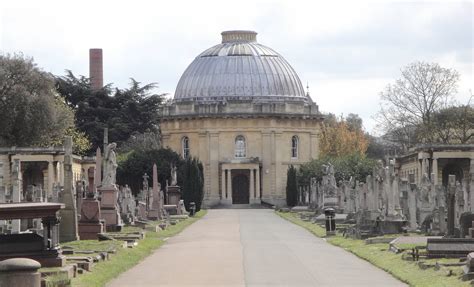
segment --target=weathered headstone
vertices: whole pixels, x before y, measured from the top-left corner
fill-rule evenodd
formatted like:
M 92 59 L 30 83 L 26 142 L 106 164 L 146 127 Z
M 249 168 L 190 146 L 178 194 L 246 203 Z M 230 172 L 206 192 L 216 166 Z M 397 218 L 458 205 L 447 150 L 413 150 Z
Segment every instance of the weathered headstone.
M 177 169 L 175 165 L 176 164 L 172 164 L 171 171 L 171 185 L 167 186 L 166 188 L 167 200 L 167 204 L 169 205 L 173 205 L 177 206 L 181 197 L 181 192 L 180 188 L 177 184 Z
M 153 183 L 151 201 L 151 207 L 149 211 L 148 212 L 148 218 L 154 220 L 159 219 L 163 219 L 161 218 L 160 199 L 160 191 L 161 187 L 158 181 L 158 178 L 157 167 L 155 163 L 153 166 Z
M 332 164 L 328 162 L 328 164 L 324 166 L 324 171 L 322 187 L 323 189 L 323 207 L 326 208 L 330 207 L 332 208 L 336 208 L 337 206 L 337 194 L 336 196 L 337 188 L 336 181 L 334 175 L 334 169 Z
M 95 170 L 95 174 L 94 178 L 95 186 L 98 187 L 102 184 L 102 160 L 101 149 L 98 147 L 96 151 L 96 157 Z
M 129 188 L 127 184 L 126 186 L 121 188 L 119 194 L 119 199 L 121 215 L 123 221 L 127 224 L 132 224 L 135 220 L 135 214 L 136 204 L 134 199 L 130 188 Z
M 447 201 L 448 208 L 447 221 L 447 236 L 450 237 L 454 237 L 455 235 L 455 202 L 456 190 L 455 179 L 455 175 L 449 175 L 448 180 Z
M 104 174 L 101 187 L 99 188 L 99 192 L 101 195 L 101 212 L 106 224 L 106 231 L 120 231 L 123 225 L 120 215 L 119 211 L 118 202 L 118 189 L 115 183 L 116 181 L 116 175 L 117 163 L 115 150 L 116 148 L 116 143 L 111 143 L 106 147 L 104 154 L 103 174 Z
M 410 185 L 409 183 L 408 196 L 408 200 L 409 220 L 409 227 L 412 231 L 417 229 L 418 227 L 416 213 L 417 215 L 417 205 L 416 196 L 417 188 L 415 184 L 411 183 Z
M 73 189 L 74 187 L 73 179 L 72 162 L 72 137 L 67 136 L 65 140 L 64 172 L 64 187 L 61 198 L 63 203 L 65 204 L 65 208 L 60 210 L 61 221 L 59 227 L 59 236 L 60 242 L 74 241 L 79 239 L 78 232 L 77 210 L 76 207 Z
M 464 273 L 463 277 L 461 278 L 465 281 L 474 279 L 474 253 L 469 253 L 467 256 L 466 264 L 463 269 Z
M 104 233 L 104 227 L 101 221 L 101 215 L 100 204 L 96 197 L 96 189 L 94 176 L 96 175 L 94 167 L 90 167 L 88 170 L 88 189 L 86 197 L 83 201 L 81 208 L 81 219 L 79 222 L 79 234 L 81 240 L 90 240 L 97 239 L 97 233 Z

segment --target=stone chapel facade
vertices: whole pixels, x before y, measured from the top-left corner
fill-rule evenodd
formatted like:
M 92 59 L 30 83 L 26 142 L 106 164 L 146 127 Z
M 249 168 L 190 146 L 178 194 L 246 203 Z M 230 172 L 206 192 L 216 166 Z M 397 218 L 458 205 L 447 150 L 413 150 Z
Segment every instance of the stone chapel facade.
M 317 106 L 305 92 L 297 74 L 284 58 L 273 50 L 256 42 L 256 32 L 248 31 L 227 31 L 222 33 L 222 43 L 208 49 L 196 57 L 183 74 L 177 86 L 173 100 L 163 109 L 161 128 L 163 147 L 169 147 L 185 157 L 193 156 L 199 158 L 204 167 L 205 184 L 204 206 L 239 204 L 258 204 L 263 202 L 280 206 L 286 204 L 286 180 L 287 170 L 290 165 L 298 166 L 318 157 L 319 151 L 319 140 L 323 118 Z

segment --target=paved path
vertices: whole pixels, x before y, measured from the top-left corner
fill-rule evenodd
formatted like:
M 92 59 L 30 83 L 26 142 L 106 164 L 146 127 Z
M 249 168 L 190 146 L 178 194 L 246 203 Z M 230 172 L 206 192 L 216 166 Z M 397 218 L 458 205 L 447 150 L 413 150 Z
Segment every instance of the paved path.
M 320 239 L 303 229 L 275 215 L 272 210 L 258 209 L 222 209 L 220 210 L 210 210 L 206 216 L 171 239 L 157 251 L 142 262 L 113 281 L 107 286 L 283 286 L 406 286 L 388 274 L 351 254 Z

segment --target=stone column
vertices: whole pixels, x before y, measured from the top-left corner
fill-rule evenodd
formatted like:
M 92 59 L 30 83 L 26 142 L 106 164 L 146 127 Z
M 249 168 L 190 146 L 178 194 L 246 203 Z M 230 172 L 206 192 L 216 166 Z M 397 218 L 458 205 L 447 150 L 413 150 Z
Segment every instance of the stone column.
M 12 202 L 16 203 L 21 202 L 22 185 L 21 180 L 21 163 L 19 159 L 14 159 L 14 160 L 11 171 L 11 176 L 12 192 L 11 196 Z M 20 220 L 18 219 L 14 219 L 16 220 L 12 220 L 12 233 L 15 234 L 20 232 Z
M 225 170 L 226 169 L 222 168 L 221 173 L 221 200 L 224 200 L 226 197 L 226 184 L 225 186 L 226 180 L 226 175 Z
M 227 193 L 226 198 L 229 203 L 232 204 L 232 182 L 231 173 L 231 169 L 227 169 Z
M 470 173 L 469 186 L 470 204 L 471 212 L 474 212 L 474 158 L 471 158 L 470 161 L 470 166 L 469 175 Z
M 64 163 L 60 162 L 58 162 L 59 168 L 59 181 L 58 181 L 60 185 L 60 186 L 64 186 Z
M 256 197 L 255 195 L 256 200 L 260 203 L 260 188 L 261 190 L 260 185 L 260 169 L 261 168 L 257 167 L 256 172 Z
M 432 161 L 432 174 L 434 174 L 434 178 L 431 179 L 434 185 L 437 185 L 438 183 L 438 163 L 437 158 L 433 158 Z
M 48 174 L 47 181 L 48 179 L 47 186 L 47 193 L 48 195 L 52 194 L 53 185 L 54 177 L 54 166 L 52 161 L 48 161 Z
M 421 184 L 423 176 L 423 160 L 418 160 L 418 169 L 417 167 L 418 171 L 417 173 L 418 179 L 417 177 L 416 182 L 419 186 Z
M 255 188 L 254 181 L 254 169 L 252 168 L 250 169 L 249 170 L 250 174 L 249 187 L 249 197 L 250 201 L 249 202 L 250 204 L 254 203 L 255 197 L 255 191 L 254 186 Z

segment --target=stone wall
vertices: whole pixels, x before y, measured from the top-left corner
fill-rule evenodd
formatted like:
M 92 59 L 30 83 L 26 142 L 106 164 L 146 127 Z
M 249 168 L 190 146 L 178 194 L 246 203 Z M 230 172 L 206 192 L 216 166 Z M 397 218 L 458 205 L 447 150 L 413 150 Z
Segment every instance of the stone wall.
M 186 135 L 189 139 L 190 154 L 199 158 L 204 165 L 205 183 L 205 204 L 212 205 L 219 203 L 220 199 L 220 191 L 222 184 L 220 165 L 224 163 L 238 163 L 247 159 L 258 158 L 261 169 L 262 200 L 273 204 L 282 205 L 286 203 L 286 174 L 289 164 L 300 165 L 318 157 L 319 149 L 320 117 L 256 117 L 231 116 L 227 117 L 218 117 L 168 118 L 163 120 L 161 124 L 163 147 L 169 147 L 182 155 L 182 140 Z M 235 145 L 235 139 L 239 134 L 246 138 L 246 159 L 236 159 L 234 155 Z M 297 158 L 291 158 L 291 138 L 296 135 L 299 141 Z

